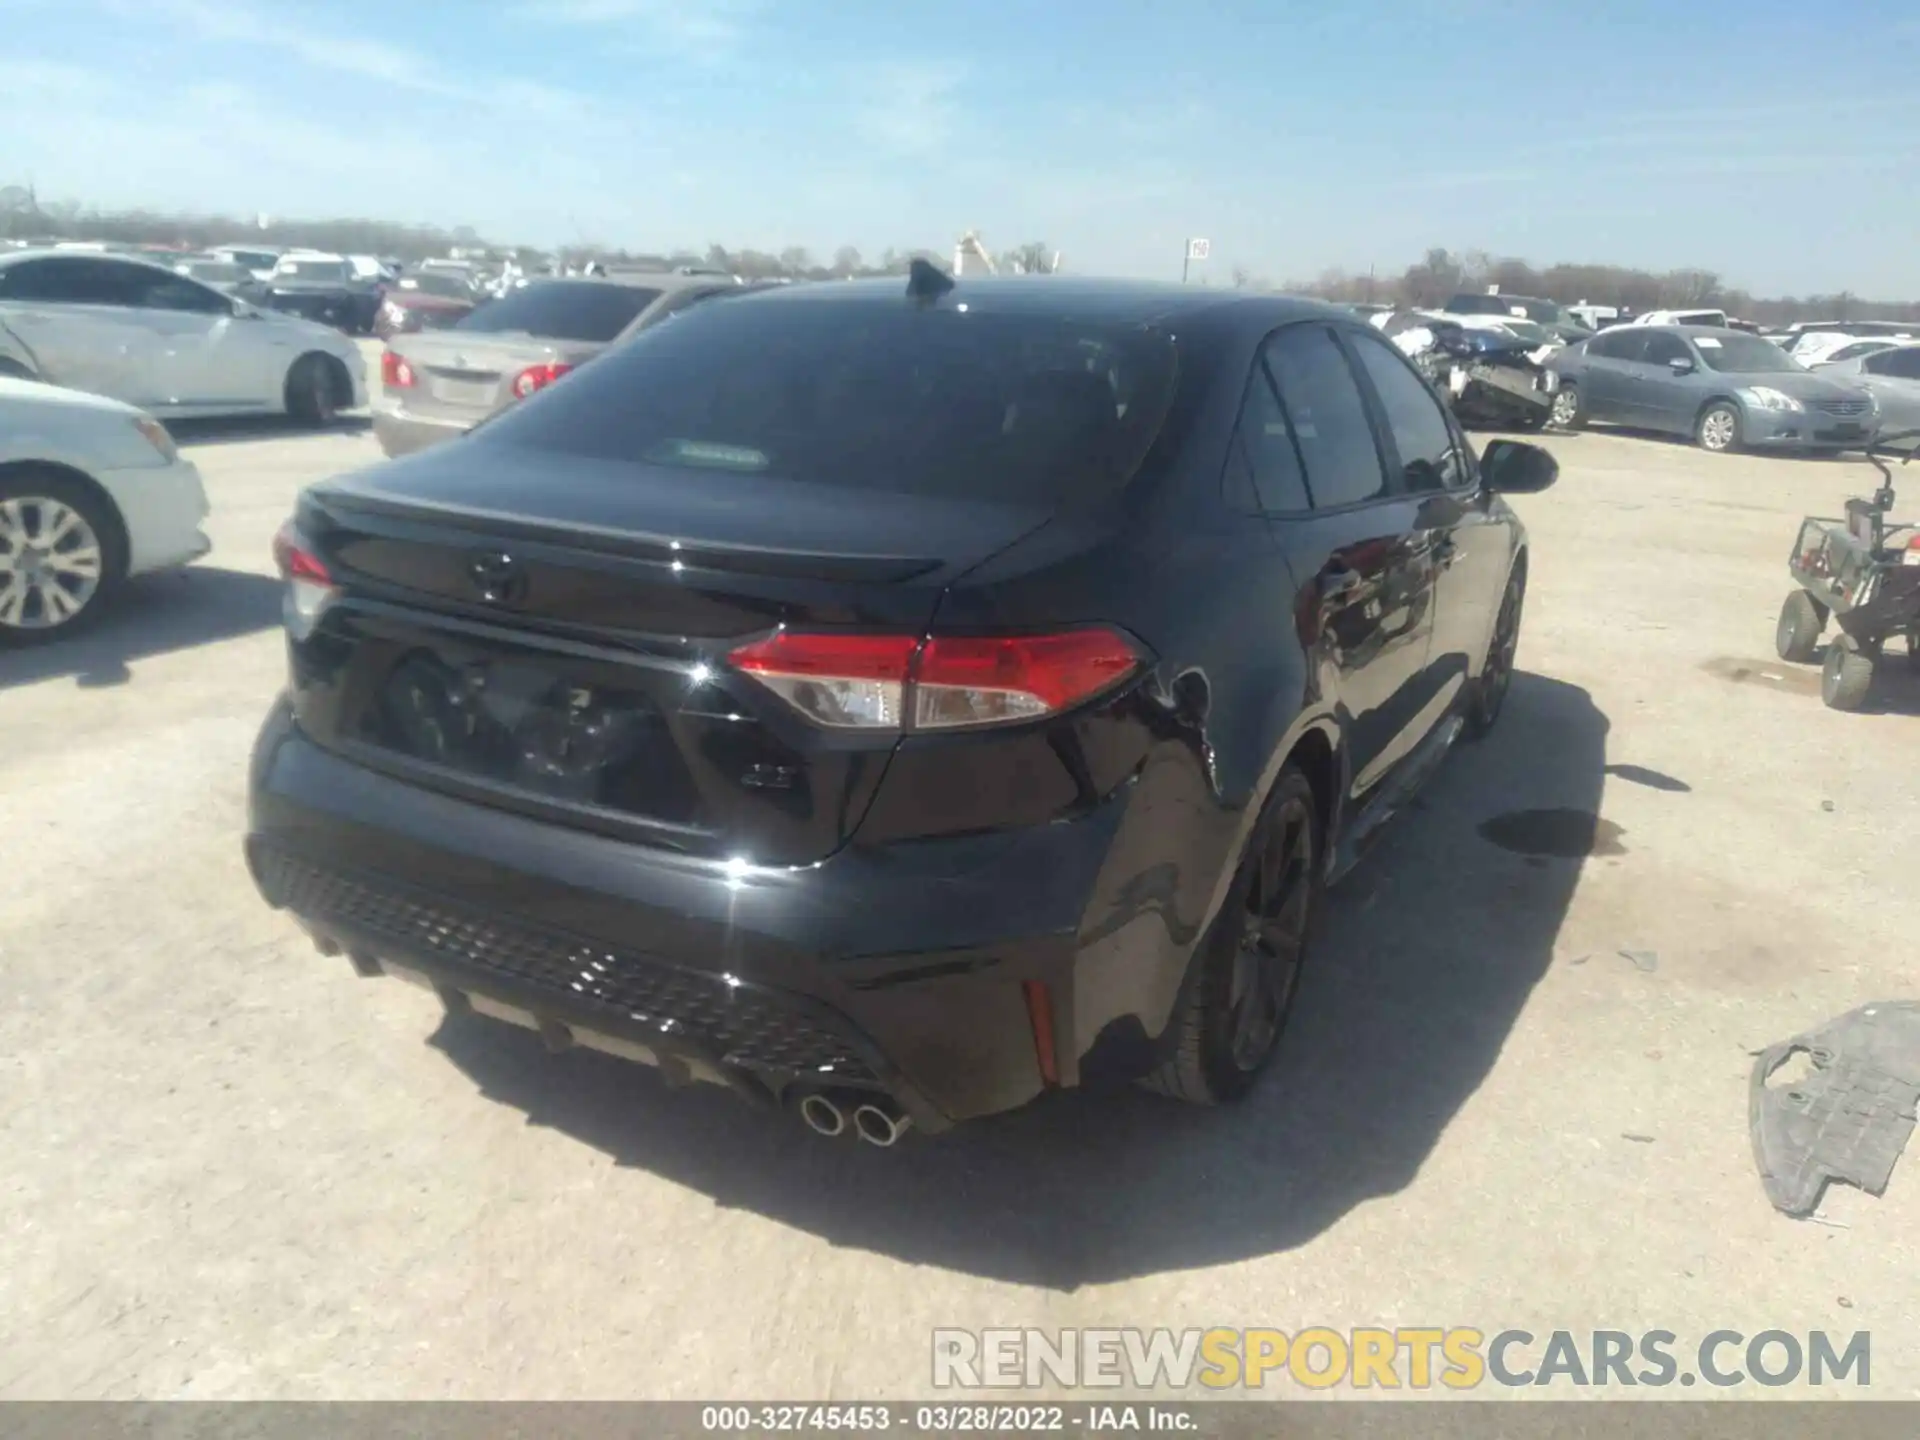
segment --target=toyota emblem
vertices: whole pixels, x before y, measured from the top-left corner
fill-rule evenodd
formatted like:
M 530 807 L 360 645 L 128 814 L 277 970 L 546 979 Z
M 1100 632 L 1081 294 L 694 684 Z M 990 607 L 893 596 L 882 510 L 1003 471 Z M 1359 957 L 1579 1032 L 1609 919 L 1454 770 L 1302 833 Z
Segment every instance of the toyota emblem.
M 473 556 L 468 563 L 468 575 L 481 600 L 494 604 L 515 603 L 524 598 L 528 586 L 524 570 L 512 556 L 503 552 L 483 552 Z

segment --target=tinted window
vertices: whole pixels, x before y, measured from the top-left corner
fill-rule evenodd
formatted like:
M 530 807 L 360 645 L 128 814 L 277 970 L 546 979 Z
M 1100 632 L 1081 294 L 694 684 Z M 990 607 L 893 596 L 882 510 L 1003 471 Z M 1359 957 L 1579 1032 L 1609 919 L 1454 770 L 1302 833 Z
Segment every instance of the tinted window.
M 1867 340 L 1852 343 L 1842 347 L 1827 358 L 1834 363 L 1857 359 L 1891 347 L 1892 342 L 1877 340 Z
M 700 304 L 607 353 L 532 400 L 500 414 L 471 440 L 647 463 L 690 471 L 721 470 L 827 486 L 1046 503 L 1122 485 L 1135 473 L 1160 429 L 1173 393 L 1177 360 L 1171 338 L 1155 330 L 1046 315 L 752 297 L 737 303 Z M 585 284 L 565 288 L 620 293 L 620 287 Z M 526 290 L 487 311 L 514 304 Z
M 4 277 L 4 293 L 7 298 L 48 303 L 123 305 L 128 303 L 127 271 L 131 268 L 114 262 L 75 258 L 52 258 L 22 263 L 8 268 Z
M 1379 398 L 1403 468 L 1406 489 L 1417 491 L 1460 485 L 1468 479 L 1440 404 L 1425 383 L 1396 352 L 1367 335 L 1355 333 L 1348 337 Z
M 1679 336 L 1665 332 L 1654 332 L 1647 337 L 1642 360 L 1648 364 L 1665 365 L 1674 360 L 1692 360 L 1684 341 Z
M 586 281 L 546 281 L 519 288 L 457 322 L 455 329 L 492 333 L 515 332 L 542 338 L 589 343 L 610 343 L 661 294 L 655 289 Z
M 1870 357 L 1863 364 L 1863 369 L 1869 373 L 1895 378 L 1920 379 L 1920 346 L 1884 352 Z
M 1311 507 L 1298 453 L 1285 413 L 1278 402 L 1264 364 L 1256 363 L 1247 387 L 1229 458 L 1227 494 L 1236 508 L 1295 514 Z
M 1639 329 L 1623 327 L 1603 332 L 1587 342 L 1588 353 L 1596 357 L 1620 360 L 1638 360 L 1644 355 L 1648 332 Z
M 474 298 L 473 288 L 464 279 L 443 273 L 425 272 L 399 280 L 398 289 L 411 290 L 443 298 L 470 300 Z
M 1358 388 L 1344 355 L 1328 329 L 1311 325 L 1285 329 L 1266 344 L 1263 354 L 1291 422 L 1313 504 L 1321 510 L 1377 499 L 1386 492 L 1385 472 Z
M 143 271 L 129 278 L 129 303 L 139 308 L 198 313 L 230 313 L 231 305 L 218 293 L 186 277 L 159 271 Z
M 1502 297 L 1468 294 L 1454 296 L 1445 307 L 1447 311 L 1457 314 L 1467 314 L 1504 315 L 1510 313 L 1511 303 Z

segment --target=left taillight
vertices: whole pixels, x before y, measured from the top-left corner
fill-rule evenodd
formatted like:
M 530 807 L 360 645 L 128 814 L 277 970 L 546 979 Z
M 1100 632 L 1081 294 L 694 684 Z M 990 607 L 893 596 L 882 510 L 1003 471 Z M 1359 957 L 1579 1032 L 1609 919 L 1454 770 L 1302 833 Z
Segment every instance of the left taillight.
M 416 383 L 416 377 L 410 363 L 388 348 L 381 355 L 381 372 L 383 385 L 392 388 L 413 388 Z
M 511 386 L 512 393 L 518 398 L 524 398 L 550 385 L 574 368 L 569 363 L 551 362 L 528 367 L 516 375 Z
M 281 526 L 273 541 L 274 561 L 288 587 L 283 613 L 286 628 L 294 640 L 305 640 L 313 631 L 325 610 L 338 593 L 329 569 L 292 520 Z
M 1095 627 L 1038 635 L 987 637 L 934 637 L 924 641 L 912 635 L 856 635 L 781 631 L 731 651 L 729 663 L 776 694 L 813 723 L 833 728 L 896 731 L 952 730 L 1014 724 L 1064 712 L 1113 689 L 1139 672 L 1146 658 L 1131 638 L 1111 629 Z

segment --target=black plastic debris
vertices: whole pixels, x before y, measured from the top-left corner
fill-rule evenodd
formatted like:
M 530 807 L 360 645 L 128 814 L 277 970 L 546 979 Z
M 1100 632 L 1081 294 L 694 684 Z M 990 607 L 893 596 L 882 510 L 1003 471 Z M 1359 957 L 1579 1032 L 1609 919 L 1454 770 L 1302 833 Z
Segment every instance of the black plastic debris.
M 1859 1008 L 1821 1027 L 1764 1050 L 1756 1061 L 1750 1084 L 1750 1126 L 1756 1161 L 1767 1196 L 1777 1209 L 1796 1218 L 1811 1218 L 1830 1180 L 1845 1181 L 1876 1197 L 1883 1194 L 1899 1157 L 1914 1129 L 1920 1092 L 1920 1002 L 1880 1002 Z M 1800 1052 L 1807 1055 L 1812 1069 L 1799 1083 L 1769 1087 L 1768 1078 Z

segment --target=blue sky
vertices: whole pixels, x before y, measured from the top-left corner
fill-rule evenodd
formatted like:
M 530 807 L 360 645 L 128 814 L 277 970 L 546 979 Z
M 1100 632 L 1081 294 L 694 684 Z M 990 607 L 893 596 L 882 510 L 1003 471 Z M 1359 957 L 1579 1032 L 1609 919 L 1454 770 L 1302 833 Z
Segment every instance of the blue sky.
M 1045 238 L 1079 271 L 1176 276 L 1186 235 L 1209 237 L 1220 284 L 1235 263 L 1278 281 L 1333 267 L 1399 269 L 1432 244 L 1551 259 L 1704 267 L 1764 293 L 1842 289 L 1888 298 L 1920 298 L 1920 5 L 1911 0 L 1667 0 L 1403 0 L 1305 5 L 1288 0 L 949 0 L 831 0 L 384 0 L 0 0 L 0 184 L 32 177 L 42 197 L 276 215 L 358 215 L 475 227 L 491 237 L 546 244 L 585 238 L 640 247 L 727 245 L 948 249 L 961 229 L 978 228 L 996 249 Z

